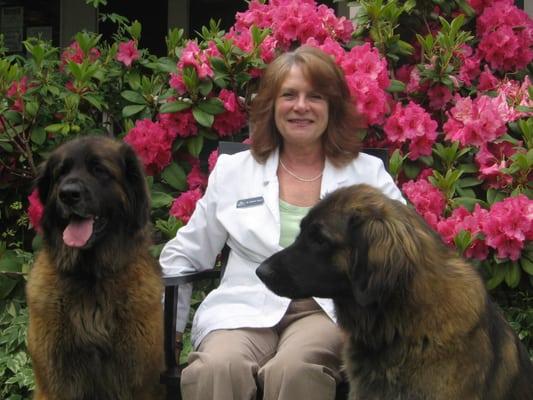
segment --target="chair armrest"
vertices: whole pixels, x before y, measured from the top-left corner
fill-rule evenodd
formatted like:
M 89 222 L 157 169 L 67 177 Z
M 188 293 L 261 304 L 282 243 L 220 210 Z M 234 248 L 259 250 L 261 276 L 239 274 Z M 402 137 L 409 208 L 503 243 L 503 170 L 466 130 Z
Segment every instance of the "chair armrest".
M 179 380 L 181 372 L 177 363 L 175 355 L 176 347 L 176 333 L 177 305 L 179 285 L 204 280 L 220 278 L 220 270 L 211 269 L 204 271 L 187 274 L 179 276 L 168 276 L 163 278 L 165 288 L 164 309 L 164 344 L 165 364 L 166 370 L 161 375 L 161 383 L 172 386 L 179 384 Z

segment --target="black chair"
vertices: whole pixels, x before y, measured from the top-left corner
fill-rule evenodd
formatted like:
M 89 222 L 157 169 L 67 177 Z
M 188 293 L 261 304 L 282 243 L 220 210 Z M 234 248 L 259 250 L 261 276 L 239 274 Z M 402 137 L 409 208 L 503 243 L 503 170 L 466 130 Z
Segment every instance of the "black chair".
M 161 375 L 160 382 L 166 386 L 166 400 L 181 400 L 180 382 L 181 376 L 181 372 L 186 365 L 178 365 L 175 355 L 176 349 L 176 334 L 175 330 L 177 317 L 177 304 L 179 285 L 206 280 L 214 280 L 221 277 L 223 273 L 225 264 L 229 250 L 226 246 L 222 251 L 220 259 L 222 268 L 203 271 L 184 275 L 176 277 L 164 277 L 165 292 L 164 309 L 164 349 L 166 369 Z M 219 144 L 219 154 L 232 154 L 246 150 L 250 147 L 244 143 L 220 141 Z M 386 149 L 378 148 L 364 148 L 362 152 L 378 157 L 382 160 L 386 168 L 388 167 L 388 153 Z M 347 381 L 340 383 L 337 387 L 336 399 L 341 400 L 346 398 L 349 390 Z

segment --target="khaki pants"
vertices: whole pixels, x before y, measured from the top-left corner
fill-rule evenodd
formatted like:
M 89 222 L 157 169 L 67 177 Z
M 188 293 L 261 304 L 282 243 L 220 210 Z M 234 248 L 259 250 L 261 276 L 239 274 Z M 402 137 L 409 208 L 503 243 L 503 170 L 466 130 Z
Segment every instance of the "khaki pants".
M 335 398 L 336 384 L 340 379 L 342 336 L 340 331 L 337 327 L 312 299 L 292 301 L 282 320 L 273 328 L 248 328 L 213 331 L 204 338 L 198 350 L 189 354 L 189 365 L 182 373 L 181 388 L 183 400 L 243 400 L 256 399 L 257 385 L 261 387 L 264 400 L 326 400 Z

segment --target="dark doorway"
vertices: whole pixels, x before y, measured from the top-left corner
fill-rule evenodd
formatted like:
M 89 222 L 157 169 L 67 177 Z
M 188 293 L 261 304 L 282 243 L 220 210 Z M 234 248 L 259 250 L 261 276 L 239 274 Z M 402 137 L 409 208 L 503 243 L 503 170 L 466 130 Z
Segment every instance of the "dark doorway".
M 148 49 L 150 53 L 158 56 L 162 56 L 166 55 L 165 37 L 168 30 L 168 0 L 151 0 L 147 2 L 116 0 L 107 0 L 107 6 L 101 6 L 99 12 L 102 13 L 115 13 L 126 17 L 131 21 L 138 20 L 142 26 L 141 39 L 138 47 Z M 116 31 L 117 26 L 109 22 L 99 22 L 99 31 L 103 36 L 104 39 L 111 41 L 113 35 Z

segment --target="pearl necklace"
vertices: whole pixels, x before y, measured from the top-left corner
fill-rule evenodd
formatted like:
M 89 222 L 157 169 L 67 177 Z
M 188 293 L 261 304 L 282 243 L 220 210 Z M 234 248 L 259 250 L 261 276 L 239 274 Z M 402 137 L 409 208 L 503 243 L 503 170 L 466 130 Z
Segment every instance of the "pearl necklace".
M 287 168 L 280 158 L 279 161 L 280 164 L 283 169 L 289 174 L 296 179 L 303 182 L 311 182 L 315 181 L 320 178 L 323 174 L 323 171 L 322 171 L 316 176 L 312 178 L 304 178 L 297 175 L 293 172 Z

